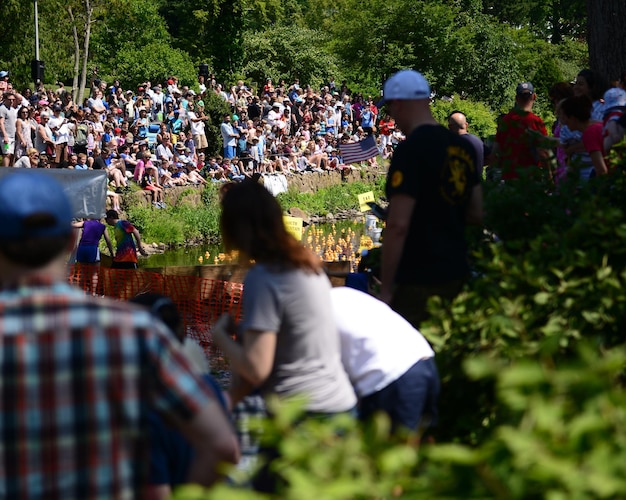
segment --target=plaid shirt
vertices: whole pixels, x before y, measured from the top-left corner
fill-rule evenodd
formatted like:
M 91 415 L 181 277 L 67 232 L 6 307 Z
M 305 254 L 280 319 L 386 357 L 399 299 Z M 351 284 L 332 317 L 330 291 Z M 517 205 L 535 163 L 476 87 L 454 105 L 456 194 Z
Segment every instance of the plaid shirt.
M 148 406 L 188 420 L 212 398 L 210 391 L 192 371 L 173 336 L 147 312 L 138 310 L 129 304 L 88 297 L 81 291 L 63 283 L 38 285 L 0 292 L 0 498 L 91 499 L 135 499 L 146 480 L 147 450 L 145 435 Z

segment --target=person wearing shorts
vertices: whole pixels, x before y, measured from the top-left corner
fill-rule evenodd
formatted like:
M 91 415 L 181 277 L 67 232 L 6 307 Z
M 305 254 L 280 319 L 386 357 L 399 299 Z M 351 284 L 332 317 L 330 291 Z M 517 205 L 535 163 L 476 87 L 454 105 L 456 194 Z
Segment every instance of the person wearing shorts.
M 108 210 L 106 213 L 106 223 L 114 228 L 115 236 L 117 245 L 113 260 L 112 267 L 118 269 L 137 269 L 137 249 L 143 256 L 148 255 L 143 247 L 139 231 L 127 220 L 120 220 L 117 210 Z
M 91 277 L 90 282 L 86 283 L 86 288 L 92 295 L 96 295 L 99 278 L 99 271 L 100 257 L 99 242 L 103 236 L 111 256 L 114 256 L 114 249 L 110 238 L 106 230 L 106 225 L 95 219 L 87 219 L 82 222 L 73 225 L 76 228 L 82 228 L 82 233 L 76 251 L 76 262 L 85 268 L 85 274 L 89 274 L 89 269 L 91 269 Z

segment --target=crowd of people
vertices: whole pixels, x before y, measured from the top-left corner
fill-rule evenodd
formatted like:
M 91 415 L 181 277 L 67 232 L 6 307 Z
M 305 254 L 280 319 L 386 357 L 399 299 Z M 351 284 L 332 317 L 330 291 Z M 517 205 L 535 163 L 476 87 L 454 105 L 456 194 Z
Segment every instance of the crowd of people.
M 28 88 L 19 93 L 13 88 L 8 71 L 0 71 L 0 134 L 3 166 L 88 169 L 97 168 L 106 169 L 114 192 L 121 193 L 132 179 L 151 192 L 156 207 L 163 206 L 161 190 L 170 186 L 242 180 L 257 173 L 262 175 L 277 172 L 287 175 L 347 168 L 343 161 L 341 144 L 357 142 L 373 134 L 380 155 L 387 160 L 405 136 L 389 113 L 381 113 L 373 97 L 351 92 L 344 80 L 340 86 L 331 78 L 319 91 L 296 80 L 288 84 L 282 79 L 275 86 L 269 77 L 260 89 L 251 89 L 241 80 L 226 90 L 212 75 L 199 76 L 198 91 L 180 84 L 174 75 L 162 84 L 145 82 L 132 90 L 124 90 L 117 80 L 109 85 L 94 74 L 90 95 L 83 103 L 74 103 L 70 92 L 61 83 L 56 91 L 42 87 L 35 92 Z M 574 168 L 587 178 L 605 170 L 597 153 L 592 156 L 581 137 L 597 135 L 597 122 L 602 123 L 602 150 L 602 156 L 623 137 L 623 126 L 619 125 L 626 99 L 623 90 L 625 82 L 617 82 L 611 87 L 591 70 L 582 70 L 573 84 L 565 82 L 557 84 L 549 91 L 558 119 L 553 131 L 554 142 L 526 141 L 531 147 L 516 147 L 520 135 L 526 136 L 529 129 L 547 137 L 543 122 L 531 112 L 535 94 L 532 84 L 517 95 L 515 108 L 523 114 L 501 116 L 493 156 L 485 155 L 485 160 L 500 172 L 516 166 L 542 165 L 550 149 L 554 149 L 558 158 L 557 179 Z M 231 111 L 224 114 L 221 124 L 222 155 L 209 154 L 206 130 L 210 118 L 205 111 L 205 101 L 211 93 L 224 100 Z M 568 97 L 577 97 L 564 106 L 555 106 Z M 581 123 L 567 123 L 573 112 Z M 587 97 L 592 105 L 587 122 L 586 118 Z M 514 171 L 504 173 L 504 179 L 517 177 Z
M 297 80 L 287 88 L 282 80 L 275 88 L 270 80 L 258 91 L 248 88 L 241 80 L 227 92 L 212 78 L 199 77 L 198 92 L 187 86 L 181 86 L 174 75 L 161 85 L 146 82 L 132 90 L 124 90 L 118 80 L 109 85 L 94 74 L 89 97 L 81 103 L 74 103 L 71 93 L 61 84 L 54 90 L 41 86 L 34 91 L 28 87 L 20 92 L 13 88 L 8 71 L 2 71 L 0 81 L 0 139 L 2 143 L 2 165 L 26 168 L 106 169 L 113 192 L 122 193 L 133 180 L 152 193 L 154 206 L 163 207 L 161 189 L 173 186 L 211 182 L 240 181 L 255 174 L 282 173 L 286 175 L 347 168 L 342 159 L 341 144 L 358 141 L 375 133 L 380 153 L 387 159 L 402 136 L 388 116 L 381 116 L 372 97 L 350 93 L 344 83 L 339 89 L 332 80 L 319 91 L 300 86 Z M 222 154 L 209 154 L 206 130 L 210 118 L 204 109 L 209 93 L 223 99 L 231 111 L 224 115 L 220 128 L 223 145 Z
M 116 81 L 111 89 L 99 81 L 89 101 L 81 107 L 62 108 L 66 94 L 51 106 L 52 115 L 37 110 L 50 104 L 39 95 L 36 107 L 24 102 L 25 96 L 5 87 L 0 118 L 4 159 L 10 166 L 19 152 L 7 126 L 7 113 L 12 110 L 40 116 L 43 137 L 51 139 L 45 151 L 59 168 L 75 168 L 70 157 L 76 152 L 77 165 L 112 170 L 109 180 L 121 191 L 133 180 L 153 189 L 155 204 L 162 204 L 162 189 L 179 176 L 161 174 L 162 166 L 172 163 L 191 180 L 231 179 L 221 190 L 221 233 L 227 250 L 235 250 L 250 267 L 245 279 L 240 324 L 226 313 L 212 325 L 213 340 L 231 362 L 231 385 L 225 393 L 183 352 L 184 334 L 172 320 L 172 303 L 165 297 L 137 299 L 145 308 L 94 297 L 66 285 L 66 255 L 74 243 L 71 206 L 60 184 L 40 172 L 19 172 L 0 179 L 0 316 L 0 324 L 4 450 L 0 486 L 8 497 L 139 498 L 149 485 L 153 497 L 166 498 L 177 484 L 189 481 L 211 486 L 222 477 L 221 462 L 238 463 L 241 445 L 228 418 L 250 398 L 301 398 L 305 411 L 297 425 L 346 413 L 366 421 L 379 411 L 388 415 L 395 436 L 436 423 L 439 382 L 434 352 L 419 331 L 428 314 L 428 299 L 434 295 L 450 301 L 460 292 L 469 275 L 465 227 L 483 222 L 482 177 L 484 162 L 501 171 L 502 182 L 515 182 L 525 167 L 542 166 L 550 148 L 566 148 L 567 130 L 581 133 L 582 146 L 566 151 L 563 175 L 583 175 L 583 169 L 571 157 L 588 152 L 594 175 L 606 174 L 604 140 L 620 138 L 624 90 L 610 88 L 595 105 L 591 99 L 592 73 L 581 72 L 573 89 L 561 85 L 555 98 L 560 140 L 550 140 L 541 119 L 531 112 L 536 96 L 532 82 L 517 85 L 514 108 L 499 120 L 494 149 L 486 156 L 480 140 L 469 132 L 466 116 L 455 110 L 444 127 L 432 117 L 430 85 L 418 71 L 402 70 L 384 84 L 384 104 L 390 115 L 380 119 L 376 105 L 329 83 L 320 93 L 294 85 L 274 87 L 269 79 L 258 96 L 239 84 L 228 93 L 212 81 L 200 80 L 200 93 L 178 88 L 172 77 L 166 91 L 143 84 L 130 101 Z M 332 169 L 333 145 L 352 140 L 351 131 L 368 138 L 386 123 L 385 148 L 394 149 L 385 187 L 389 204 L 380 267 L 380 292 L 377 298 L 358 290 L 332 289 L 320 259 L 287 231 L 279 202 L 252 174 Z M 222 122 L 223 154 L 220 174 L 201 176 L 212 168 L 197 164 L 206 152 L 200 125 L 206 124 L 202 97 L 213 91 L 233 106 Z M 118 268 L 134 268 L 142 243 L 138 231 L 111 209 L 106 222 L 115 228 Z M 284 480 L 271 464 L 281 456 L 280 446 L 266 445 L 260 451 L 267 461 L 252 477 L 252 486 L 259 491 L 278 493 Z M 263 140 L 265 154 L 274 144 L 306 146 L 294 164 L 242 153 Z M 81 258 L 96 261 L 104 226 L 97 222 L 82 233 Z M 98 145 L 89 136 L 93 117 L 98 114 L 103 133 Z M 89 121 L 84 153 L 77 139 L 85 119 Z M 240 167 L 241 179 L 229 175 L 223 165 Z M 105 92 L 117 100 L 115 105 L 101 100 Z M 191 135 L 185 132 L 184 119 L 190 121 Z M 151 95 L 164 95 L 160 107 Z M 596 125 L 593 113 L 606 120 Z M 136 110 L 132 124 L 128 110 Z M 172 107 L 174 122 L 167 120 Z

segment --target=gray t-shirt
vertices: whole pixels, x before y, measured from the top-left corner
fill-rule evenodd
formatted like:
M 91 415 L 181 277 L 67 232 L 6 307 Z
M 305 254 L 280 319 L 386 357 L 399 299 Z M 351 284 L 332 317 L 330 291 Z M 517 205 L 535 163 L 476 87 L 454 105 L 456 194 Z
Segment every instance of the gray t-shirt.
M 275 393 L 282 396 L 304 395 L 308 398 L 307 411 L 333 413 L 350 410 L 356 403 L 356 396 L 341 363 L 339 335 L 333 318 L 330 294 L 330 283 L 325 274 L 310 274 L 300 270 L 291 270 L 271 273 L 265 266 L 257 264 L 248 273 L 244 282 L 242 332 L 252 330 L 277 332 L 278 336 L 274 363 L 270 376 L 260 389 L 265 393 Z
M 4 126 L 7 134 L 10 139 L 15 140 L 16 132 L 16 126 L 18 114 L 18 109 L 13 107 L 7 107 L 3 104 L 0 104 L 0 117 L 4 118 Z M 0 131 L 0 137 L 3 139 L 2 135 Z

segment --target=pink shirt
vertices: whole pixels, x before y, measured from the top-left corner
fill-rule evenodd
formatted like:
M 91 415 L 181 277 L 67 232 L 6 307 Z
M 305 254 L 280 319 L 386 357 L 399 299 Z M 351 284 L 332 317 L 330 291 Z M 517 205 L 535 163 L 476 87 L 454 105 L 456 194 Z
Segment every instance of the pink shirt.
M 604 156 L 603 139 L 603 126 L 601 122 L 593 122 L 582 132 L 582 141 L 584 145 L 587 152 L 590 153 L 597 151 L 601 151 Z

